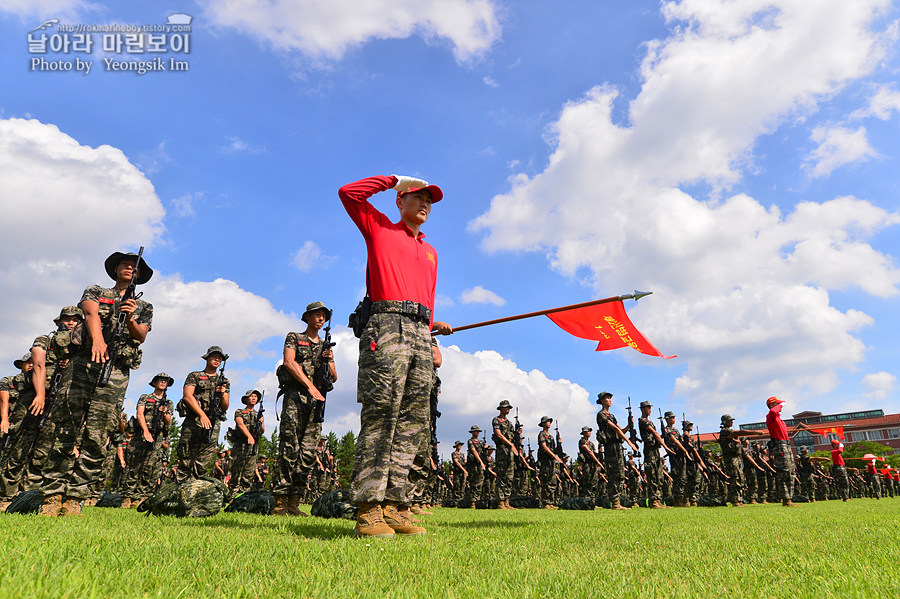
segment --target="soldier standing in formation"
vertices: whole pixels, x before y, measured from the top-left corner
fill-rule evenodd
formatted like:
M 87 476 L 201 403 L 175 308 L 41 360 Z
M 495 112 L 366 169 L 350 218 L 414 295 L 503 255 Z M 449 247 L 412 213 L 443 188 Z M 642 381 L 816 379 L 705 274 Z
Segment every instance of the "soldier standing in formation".
M 484 450 L 484 443 L 478 438 L 482 431 L 477 425 L 473 425 L 469 430 L 471 437 L 467 443 L 467 458 L 466 465 L 468 486 L 467 487 L 463 502 L 467 507 L 474 508 L 476 499 L 480 498 L 486 466 L 483 456 Z
M 152 277 L 153 272 L 143 259 L 132 253 L 115 252 L 107 258 L 104 264 L 106 272 L 115 282 L 114 288 L 104 288 L 96 284 L 85 289 L 79 306 L 84 314 L 84 329 L 79 350 L 72 357 L 72 381 L 70 385 L 66 410 L 54 410 L 53 421 L 58 437 L 43 470 L 41 487 L 45 495 L 46 513 L 64 515 L 80 515 L 83 503 L 91 495 L 91 486 L 100 480 L 109 431 L 120 415 L 129 380 L 129 371 L 138 368 L 141 362 L 141 346 L 152 327 L 153 306 L 139 297 L 123 297 L 131 284 L 142 285 Z M 116 356 L 110 356 L 109 345 L 117 342 L 113 339 L 120 314 L 124 322 L 124 337 L 118 345 Z M 98 384 L 104 364 L 113 358 L 108 383 Z
M 732 426 L 734 419 L 731 415 L 725 414 L 720 418 L 721 423 L 718 440 L 722 451 L 725 468 L 728 478 L 728 496 L 727 501 L 731 502 L 734 507 L 743 507 L 744 466 L 740 448 L 740 444 L 746 437 L 761 434 L 756 431 L 734 430 Z
M 558 471 L 557 464 L 564 464 L 557 454 L 555 439 L 548 431 L 554 419 L 543 415 L 538 426 L 542 429 L 538 435 L 537 441 L 538 445 L 538 459 L 540 483 L 540 498 L 544 509 L 559 509 L 554 503 L 554 498 L 557 490 L 558 480 Z
M 775 461 L 775 482 L 777 489 L 777 495 L 781 497 L 783 507 L 791 507 L 795 505 L 792 501 L 794 469 L 793 457 L 786 426 L 780 416 L 784 402 L 775 396 L 768 398 L 766 404 L 769 409 L 766 419 L 766 423 L 770 438 L 770 443 Z
M 640 405 L 641 415 L 638 421 L 639 430 L 644 448 L 643 454 L 644 458 L 644 472 L 647 486 L 646 493 L 650 508 L 661 509 L 667 507 L 662 502 L 662 489 L 663 469 L 662 462 L 659 452 L 660 448 L 670 453 L 669 449 L 661 436 L 657 431 L 651 417 L 652 406 L 649 401 L 642 401 Z
M 227 360 L 227 355 L 220 346 L 212 346 L 200 357 L 206 361 L 204 370 L 191 372 L 185 379 L 181 411 L 185 419 L 182 425 L 181 434 L 176 451 L 178 458 L 178 470 L 176 478 L 179 483 L 204 476 L 215 461 L 220 424 L 224 419 L 229 405 L 230 383 L 224 376 L 219 380 L 218 370 L 223 361 Z M 213 403 L 218 404 L 218 416 L 213 422 L 208 415 L 213 413 Z
M 598 487 L 599 471 L 602 466 L 599 459 L 597 457 L 595 447 L 590 438 L 593 428 L 584 425 L 581 430 L 582 437 L 579 441 L 579 461 L 582 465 L 581 480 L 581 496 L 586 497 L 598 497 Z
M 174 383 L 174 379 L 162 371 L 152 379 L 150 384 L 154 389 L 152 393 L 141 395 L 137 403 L 136 418 L 139 429 L 132 435 L 129 464 L 124 482 L 124 496 L 122 507 L 126 508 L 137 505 L 142 499 L 151 495 L 155 489 L 158 472 L 158 463 L 164 440 L 171 423 L 172 413 L 172 403 L 167 397 L 167 391 Z
M 332 382 L 337 380 L 332 350 L 323 348 L 323 342 L 318 333 L 333 314 L 322 302 L 316 301 L 309 304 L 300 319 L 308 325 L 303 333 L 289 332 L 284 340 L 283 363 L 279 370 L 279 383 L 284 394 L 284 401 L 280 417 L 279 450 L 275 468 L 272 491 L 275 497 L 275 515 L 307 516 L 297 507 L 310 484 L 310 477 L 315 476 L 316 449 L 321 433 L 321 422 L 315 422 L 316 403 L 326 401 L 321 391 L 313 383 L 320 358 L 325 358 Z
M 236 410 L 234 417 L 235 423 L 233 445 L 233 460 L 231 468 L 231 474 L 228 485 L 235 494 L 249 491 L 252 487 L 257 468 L 258 440 L 265 432 L 264 416 L 259 415 L 255 409 L 262 397 L 262 393 L 256 389 L 246 391 L 241 398 L 244 408 Z
M 515 433 L 513 425 L 508 418 L 509 413 L 513 407 L 508 400 L 502 400 L 498 406 L 499 415 L 492 419 L 493 439 L 496 444 L 497 496 L 500 509 L 511 510 L 517 509 L 509 505 L 509 499 L 512 492 L 515 464 L 520 455 L 514 441 Z
M 624 456 L 621 444 L 623 440 L 633 451 L 638 452 L 638 448 L 628 439 L 627 434 L 628 428 L 624 429 L 620 428 L 614 415 L 609 411 L 612 403 L 612 394 L 608 392 L 598 394 L 597 402 L 602 408 L 597 414 L 598 435 L 598 444 L 602 439 L 604 450 L 604 464 L 607 480 L 607 493 L 612 509 L 619 510 L 629 509 L 621 505 L 620 497 L 624 492 L 625 470 Z

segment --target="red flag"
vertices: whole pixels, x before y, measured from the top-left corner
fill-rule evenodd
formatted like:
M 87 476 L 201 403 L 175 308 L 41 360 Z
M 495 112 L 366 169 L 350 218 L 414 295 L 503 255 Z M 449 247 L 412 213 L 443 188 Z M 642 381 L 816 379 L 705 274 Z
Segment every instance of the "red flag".
M 845 438 L 843 430 L 843 426 L 836 426 L 838 427 L 820 428 L 809 428 L 810 432 L 819 435 L 827 437 L 828 433 L 834 434 L 843 440 Z
M 577 337 L 599 341 L 596 351 L 616 349 L 628 346 L 644 354 L 669 359 L 677 356 L 665 356 L 648 340 L 641 334 L 626 314 L 622 301 L 616 301 L 586 307 L 547 314 L 549 318 L 564 330 Z

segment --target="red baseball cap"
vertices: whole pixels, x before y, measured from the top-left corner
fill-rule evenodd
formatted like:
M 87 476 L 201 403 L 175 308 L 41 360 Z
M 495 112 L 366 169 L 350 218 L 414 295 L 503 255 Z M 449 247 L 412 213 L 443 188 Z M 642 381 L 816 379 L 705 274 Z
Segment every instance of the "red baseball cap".
M 431 184 L 424 187 L 414 187 L 402 192 L 398 192 L 397 197 L 399 198 L 406 194 L 415 192 L 424 189 L 430 191 L 432 204 L 440 201 L 443 197 L 443 193 L 441 189 L 436 185 Z
M 766 404 L 769 409 L 775 405 L 784 403 L 784 401 L 779 399 L 775 396 L 771 396 L 766 400 Z

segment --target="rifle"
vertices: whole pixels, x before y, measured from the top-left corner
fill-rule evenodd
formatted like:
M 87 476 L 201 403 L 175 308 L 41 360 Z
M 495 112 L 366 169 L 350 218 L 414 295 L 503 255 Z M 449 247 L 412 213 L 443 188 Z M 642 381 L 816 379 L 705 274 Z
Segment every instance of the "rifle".
M 263 402 L 265 390 L 261 390 L 262 396 L 260 399 L 259 404 L 260 408 L 253 427 L 250 431 L 254 439 L 254 443 L 249 452 L 249 456 L 256 456 L 258 453 L 259 443 L 262 436 L 262 419 L 264 411 L 264 406 Z
M 565 454 L 562 447 L 562 440 L 559 431 L 557 422 L 555 427 L 556 439 L 556 453 L 562 462 L 561 466 L 562 470 L 566 476 L 571 482 L 575 482 L 573 478 L 569 472 L 566 462 Z
M 56 363 L 49 387 L 46 392 L 43 410 L 38 418 L 37 425 L 38 430 L 42 429 L 48 417 L 52 410 L 63 376 L 65 370 L 60 363 Z M 48 347 L 52 347 L 55 337 L 55 333 L 49 342 Z
M 317 358 L 312 382 L 318 391 L 322 394 L 323 398 L 333 389 L 333 380 L 331 376 L 328 359 L 324 357 L 324 353 L 336 345 L 332 340 L 330 330 L 332 312 L 329 310 L 328 319 L 324 328 L 325 333 L 321 349 Z M 324 423 L 325 401 L 315 401 L 315 409 L 313 419 L 313 423 Z
M 117 309 L 116 320 L 113 327 L 111 338 L 108 343 L 108 360 L 104 362 L 97 382 L 97 387 L 105 387 L 108 385 L 111 373 L 117 358 L 120 348 L 127 340 L 129 336 L 127 329 L 126 322 L 129 315 Z M 135 293 L 136 288 L 137 268 L 140 265 L 144 248 L 142 245 L 137 256 L 136 267 L 132 274 L 132 278 L 127 287 L 121 299 L 120 304 L 131 299 L 139 299 L 144 293 Z
M 638 446 L 638 440 L 637 433 L 635 429 L 630 396 L 628 396 L 628 405 L 627 409 L 628 413 L 627 426 L 629 429 L 629 439 L 636 449 Z M 640 459 L 641 455 L 639 451 L 635 450 L 635 457 Z
M 438 405 L 441 383 L 440 379 L 436 374 L 436 368 L 435 371 L 435 380 L 431 390 L 430 401 L 431 446 L 435 446 L 438 442 L 436 431 L 437 419 L 441 417 L 441 412 L 437 409 Z
M 165 404 L 167 397 L 167 389 L 164 390 L 162 398 L 156 402 L 152 420 L 151 419 L 150 431 L 155 443 L 159 435 L 161 434 L 165 440 L 168 436 L 168 426 L 165 425 L 163 412 L 158 408 Z
M 224 384 L 224 370 L 229 356 L 225 355 L 212 387 L 209 411 L 207 415 L 211 425 L 206 434 L 205 442 L 209 443 L 214 441 L 214 432 L 216 428 L 216 424 L 220 419 L 220 404 L 219 393 L 216 388 Z

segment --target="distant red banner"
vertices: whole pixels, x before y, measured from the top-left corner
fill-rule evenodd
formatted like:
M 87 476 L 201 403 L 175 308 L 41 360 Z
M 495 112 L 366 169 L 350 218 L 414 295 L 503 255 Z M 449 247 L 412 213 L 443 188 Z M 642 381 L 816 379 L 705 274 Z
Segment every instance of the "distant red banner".
M 834 434 L 838 437 L 843 440 L 845 438 L 843 430 L 843 426 L 836 426 L 838 427 L 818 428 L 809 428 L 809 431 L 818 435 L 827 437 L 828 434 Z
M 651 343 L 636 327 L 630 320 L 621 301 L 617 301 L 547 314 L 550 319 L 564 330 L 577 337 L 599 341 L 596 351 L 608 350 L 629 347 L 647 355 L 670 359 L 677 356 L 666 356 Z

